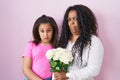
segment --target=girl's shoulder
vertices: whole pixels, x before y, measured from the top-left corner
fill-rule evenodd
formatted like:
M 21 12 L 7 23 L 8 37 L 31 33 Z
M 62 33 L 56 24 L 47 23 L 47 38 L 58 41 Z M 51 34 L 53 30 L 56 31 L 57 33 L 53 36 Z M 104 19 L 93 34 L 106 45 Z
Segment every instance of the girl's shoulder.
M 27 46 L 32 46 L 30 47 L 36 46 L 34 42 L 33 41 L 29 41 L 27 44 Z
M 28 43 L 26 44 L 34 45 L 36 44 L 32 41 L 28 41 Z
M 39 43 L 39 46 L 45 48 L 53 48 L 52 44 L 46 45 L 45 45 L 41 43 Z

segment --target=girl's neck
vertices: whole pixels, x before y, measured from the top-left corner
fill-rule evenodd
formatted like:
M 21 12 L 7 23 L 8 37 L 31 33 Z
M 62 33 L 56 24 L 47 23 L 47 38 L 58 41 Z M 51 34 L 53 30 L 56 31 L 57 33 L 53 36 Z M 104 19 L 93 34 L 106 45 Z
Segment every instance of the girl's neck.
M 78 39 L 79 35 L 73 35 L 70 37 L 70 41 L 73 42 L 74 42 Z
M 47 46 L 51 45 L 51 43 L 45 43 L 41 42 L 41 44 Z

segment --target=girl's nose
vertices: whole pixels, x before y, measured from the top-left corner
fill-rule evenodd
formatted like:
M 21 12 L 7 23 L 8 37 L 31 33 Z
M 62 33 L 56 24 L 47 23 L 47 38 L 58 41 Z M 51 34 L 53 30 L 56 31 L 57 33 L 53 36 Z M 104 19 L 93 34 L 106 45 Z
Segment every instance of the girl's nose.
M 44 32 L 44 36 L 46 37 L 47 36 L 47 32 Z

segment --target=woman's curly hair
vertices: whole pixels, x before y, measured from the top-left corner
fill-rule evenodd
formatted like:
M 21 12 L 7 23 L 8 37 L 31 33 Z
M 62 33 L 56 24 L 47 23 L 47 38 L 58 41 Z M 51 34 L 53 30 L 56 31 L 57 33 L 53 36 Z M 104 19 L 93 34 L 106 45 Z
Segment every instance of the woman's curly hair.
M 79 36 L 80 35 L 76 41 L 72 49 L 73 56 L 76 52 L 77 51 L 79 51 L 79 57 L 82 57 L 83 48 L 87 46 L 87 45 L 91 43 L 91 35 L 96 35 L 97 37 L 97 24 L 96 19 L 92 11 L 87 7 L 83 5 L 73 5 L 75 6 L 70 6 L 66 11 L 66 13 L 65 13 L 63 22 L 61 35 L 60 38 L 58 45 L 59 47 L 66 48 L 66 47 L 71 36 L 71 34 L 68 24 L 68 15 L 71 10 L 75 10 L 77 13 L 77 18 L 80 32 Z

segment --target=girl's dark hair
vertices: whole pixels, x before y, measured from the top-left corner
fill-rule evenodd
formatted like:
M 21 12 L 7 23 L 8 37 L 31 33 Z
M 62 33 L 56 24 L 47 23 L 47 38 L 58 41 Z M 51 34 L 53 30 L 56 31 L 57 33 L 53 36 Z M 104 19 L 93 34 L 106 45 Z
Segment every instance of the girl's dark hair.
M 51 17 L 44 15 L 42 15 L 42 16 L 38 18 L 35 22 L 33 28 L 33 32 L 32 30 L 33 34 L 34 41 L 33 39 L 33 41 L 37 46 L 38 44 L 41 40 L 39 33 L 39 27 L 42 23 L 43 24 L 49 23 L 51 26 L 53 30 L 53 35 L 51 41 L 52 46 L 55 48 L 57 44 L 58 40 L 58 27 L 54 19 Z
M 59 47 L 66 48 L 66 47 L 68 43 L 69 38 L 70 40 L 71 34 L 71 33 L 69 29 L 68 22 L 68 15 L 71 10 L 75 10 L 77 13 L 77 19 L 79 27 L 80 32 L 79 36 L 80 35 L 76 41 L 72 49 L 73 55 L 75 54 L 75 51 L 79 51 L 79 56 L 82 57 L 83 48 L 87 46 L 87 45 L 91 43 L 91 35 L 96 35 L 97 37 L 97 31 L 96 33 L 97 29 L 97 24 L 96 19 L 92 11 L 87 7 L 83 5 L 73 5 L 75 6 L 70 6 L 66 11 L 64 17 L 62 28 L 62 31 L 58 45 Z

